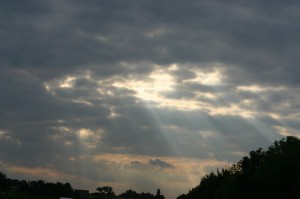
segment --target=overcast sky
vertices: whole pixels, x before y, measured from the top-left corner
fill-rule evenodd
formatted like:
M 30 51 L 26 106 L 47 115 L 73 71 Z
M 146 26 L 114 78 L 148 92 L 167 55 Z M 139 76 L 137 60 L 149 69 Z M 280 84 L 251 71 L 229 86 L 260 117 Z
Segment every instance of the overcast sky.
M 108 185 L 118 194 L 128 189 L 154 193 L 159 189 L 169 199 L 186 192 L 198 184 L 201 177 L 210 171 L 236 162 L 249 152 L 260 147 L 266 148 L 274 142 L 288 135 L 300 136 L 300 66 L 300 2 L 291 0 L 280 1 L 196 0 L 126 0 L 42 0 L 19 1 L 15 0 L 0 0 L 0 170 L 9 177 L 19 179 L 70 182 L 73 187 L 87 189 L 94 193 L 96 187 Z

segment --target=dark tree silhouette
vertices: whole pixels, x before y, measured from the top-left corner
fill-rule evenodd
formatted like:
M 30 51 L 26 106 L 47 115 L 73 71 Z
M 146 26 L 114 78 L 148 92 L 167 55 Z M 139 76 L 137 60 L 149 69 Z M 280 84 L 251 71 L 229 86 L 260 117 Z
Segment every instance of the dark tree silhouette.
M 31 181 L 12 179 L 6 178 L 5 174 L 4 174 L 0 172 L 0 199 L 14 199 L 18 198 L 31 199 L 39 198 L 42 199 L 46 199 L 64 197 L 73 197 L 74 195 L 74 191 L 69 183 L 65 183 L 65 184 L 58 182 L 57 183 L 45 182 L 41 180 L 35 181 Z
M 242 198 L 245 199 L 251 198 L 262 199 L 266 199 L 270 198 L 274 199 L 285 198 L 300 198 L 300 140 L 290 136 L 285 139 L 276 142 L 265 151 L 260 148 L 255 151 L 251 151 L 247 157 L 241 158 L 243 159 L 229 168 L 219 171 L 210 173 L 203 177 L 199 185 L 188 192 L 177 197 L 177 199 L 228 199 Z
M 154 195 L 150 193 L 146 193 L 142 192 L 143 193 L 138 193 L 130 189 L 130 190 L 125 191 L 125 192 L 120 194 L 119 197 L 120 198 L 124 198 L 129 199 L 127 198 L 134 199 L 156 199 L 160 198 L 158 199 L 163 199 L 165 198 L 164 195 L 161 194 L 160 189 L 158 189 L 156 195 Z
M 0 172 L 0 191 L 5 191 L 9 186 L 8 187 L 8 182 L 6 178 L 6 175 L 4 173 Z
M 164 197 L 165 196 L 161 195 L 160 189 L 157 189 L 157 192 L 155 196 L 155 199 L 164 199 Z
M 106 186 L 102 186 L 104 187 L 98 187 L 96 190 L 99 192 L 97 193 L 96 194 L 97 198 L 101 198 L 102 199 L 102 198 L 109 199 L 115 197 L 115 194 L 112 188 L 113 187 Z
M 122 198 L 138 198 L 138 193 L 130 189 L 131 190 L 126 190 L 125 192 L 120 194 L 119 197 Z

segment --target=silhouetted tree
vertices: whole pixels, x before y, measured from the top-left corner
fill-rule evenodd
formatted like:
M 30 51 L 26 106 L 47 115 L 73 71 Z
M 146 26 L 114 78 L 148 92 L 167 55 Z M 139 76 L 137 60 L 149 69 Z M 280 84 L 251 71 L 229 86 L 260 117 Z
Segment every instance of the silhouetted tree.
M 69 197 L 73 197 L 73 190 L 70 184 L 69 183 L 65 183 L 65 184 L 59 182 L 55 183 L 47 182 L 47 183 L 41 180 L 35 181 L 31 181 L 12 179 L 6 178 L 5 174 L 4 174 L 0 172 L 0 199 L 18 199 L 16 198 L 31 199 L 39 198 L 44 199 L 44 198 L 51 199 L 49 198 Z
M 103 198 L 107 199 L 115 197 L 115 193 L 113 191 L 112 187 L 106 186 L 102 186 L 104 187 L 98 187 L 96 190 L 99 192 L 96 194 L 98 198 Z
M 130 189 L 131 190 L 127 190 L 125 193 L 121 193 L 119 196 L 119 198 L 123 198 L 138 199 L 163 199 L 165 198 L 164 195 L 161 194 L 160 189 L 158 189 L 156 194 L 154 197 L 154 195 L 150 193 L 146 193 L 142 192 L 143 193 L 138 193 Z
M 8 181 L 5 174 L 1 172 L 0 173 L 0 191 L 2 191 L 2 192 L 7 190 L 9 186 Z
M 164 199 L 164 197 L 165 196 L 161 195 L 160 189 L 157 189 L 157 192 L 155 196 L 155 199 Z
M 130 189 L 131 190 L 126 190 L 125 192 L 120 194 L 119 197 L 122 198 L 134 198 L 132 199 L 137 198 L 138 198 L 138 193 Z
M 241 198 L 246 199 L 250 198 L 263 199 L 270 198 L 274 199 L 285 198 L 300 198 L 300 140 L 290 136 L 285 139 L 276 142 L 265 151 L 260 148 L 255 151 L 251 151 L 247 157 L 243 157 L 242 160 L 228 168 L 209 173 L 202 178 L 200 184 L 188 192 L 177 197 L 177 199 L 213 199 L 215 198 L 222 199 L 231 198 L 229 199 Z

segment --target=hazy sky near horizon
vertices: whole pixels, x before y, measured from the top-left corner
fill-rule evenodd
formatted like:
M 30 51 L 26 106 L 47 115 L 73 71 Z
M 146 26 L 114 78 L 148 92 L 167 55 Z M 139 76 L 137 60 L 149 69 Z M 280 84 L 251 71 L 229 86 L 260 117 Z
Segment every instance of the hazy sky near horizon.
M 300 66 L 300 2 L 291 0 L 280 1 L 196 0 L 167 0 L 163 1 L 151 0 L 91 0 L 87 1 L 73 0 L 46 0 L 12 1 L 0 0 L 0 170 L 13 178 L 68 182 L 76 188 L 89 189 L 92 193 L 96 187 L 107 185 L 112 186 L 115 192 L 120 193 L 128 189 L 154 193 L 158 187 L 167 198 L 174 198 L 197 185 L 201 177 L 210 171 L 236 162 L 250 151 L 260 147 L 265 148 L 287 135 L 300 136 Z

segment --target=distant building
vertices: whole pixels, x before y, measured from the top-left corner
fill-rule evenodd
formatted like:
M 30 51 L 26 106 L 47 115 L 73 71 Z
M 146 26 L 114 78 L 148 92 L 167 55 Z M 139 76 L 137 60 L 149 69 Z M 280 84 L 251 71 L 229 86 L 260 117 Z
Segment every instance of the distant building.
M 74 191 L 75 193 L 75 199 L 88 199 L 89 195 L 89 191 L 87 190 L 76 190 Z

